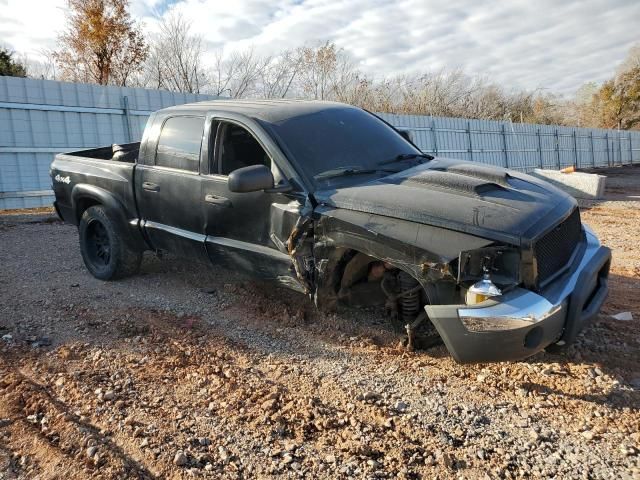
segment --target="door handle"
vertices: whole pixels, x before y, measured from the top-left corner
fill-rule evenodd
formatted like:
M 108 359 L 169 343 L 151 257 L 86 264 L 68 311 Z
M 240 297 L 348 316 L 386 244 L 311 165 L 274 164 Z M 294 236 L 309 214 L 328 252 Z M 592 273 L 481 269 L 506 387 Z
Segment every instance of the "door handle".
M 150 182 L 143 182 L 142 185 L 143 189 L 152 192 L 158 192 L 160 189 L 158 185 L 154 183 Z
M 217 196 L 212 194 L 209 194 L 205 195 L 205 202 L 224 207 L 229 207 L 232 205 L 230 200 L 228 198 Z

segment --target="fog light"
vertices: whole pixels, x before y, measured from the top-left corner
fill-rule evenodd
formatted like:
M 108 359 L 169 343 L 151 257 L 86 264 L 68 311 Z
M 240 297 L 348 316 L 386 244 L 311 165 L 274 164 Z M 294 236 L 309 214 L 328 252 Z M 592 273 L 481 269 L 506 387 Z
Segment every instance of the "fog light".
M 526 335 L 524 339 L 524 346 L 531 349 L 536 348 L 540 345 L 543 337 L 543 333 L 544 333 L 542 328 L 538 326 L 530 330 Z
M 483 279 L 471 286 L 468 290 L 465 296 L 466 305 L 474 305 L 482 302 L 490 298 L 502 295 L 501 290 L 492 282 L 488 273 L 484 273 Z

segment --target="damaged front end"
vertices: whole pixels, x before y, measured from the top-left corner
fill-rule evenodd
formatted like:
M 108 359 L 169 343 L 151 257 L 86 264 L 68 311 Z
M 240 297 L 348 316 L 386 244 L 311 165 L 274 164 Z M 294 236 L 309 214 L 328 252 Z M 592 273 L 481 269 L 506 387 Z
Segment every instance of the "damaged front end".
M 456 289 L 456 276 L 457 254 L 440 255 L 424 248 L 416 239 L 441 239 L 437 243 L 448 249 L 469 242 L 485 246 L 488 241 L 436 228 L 396 219 L 374 216 L 346 210 L 318 207 L 301 216 L 288 238 L 287 246 L 297 278 L 321 310 L 332 310 L 340 304 L 358 308 L 383 308 L 391 321 L 407 330 L 409 347 L 417 346 L 426 347 L 439 340 L 438 334 L 429 322 L 424 309 L 424 305 L 452 299 Z
M 521 268 L 520 253 L 518 249 L 510 246 L 492 246 L 470 251 L 461 252 L 458 259 L 457 278 L 457 283 L 465 293 L 464 297 L 466 305 L 473 305 L 491 298 L 499 297 L 503 292 L 521 283 Z
M 465 295 L 465 300 L 456 304 L 426 305 L 425 310 L 453 357 L 461 363 L 518 360 L 526 358 L 545 348 L 558 349 L 573 342 L 579 332 L 595 318 L 608 293 L 608 275 L 611 258 L 610 250 L 602 246 L 594 234 L 586 229 L 586 239 L 564 271 L 560 272 L 553 282 L 545 284 L 542 288 L 528 287 L 522 277 L 527 263 L 519 261 L 520 269 L 511 268 L 515 265 L 517 254 L 507 250 L 495 258 L 501 267 L 495 271 L 485 266 L 488 261 L 468 260 L 476 264 L 472 275 L 465 274 L 471 270 L 463 266 L 462 259 L 470 258 L 465 253 L 461 254 L 459 277 L 461 289 L 469 291 L 484 281 L 488 281 L 499 290 L 496 295 Z M 483 279 L 468 286 L 481 272 Z
M 426 348 L 442 340 L 455 359 L 461 363 L 499 361 L 523 359 L 551 345 L 571 342 L 581 328 L 593 319 L 606 297 L 610 253 L 587 229 L 584 244 L 564 272 L 542 288 L 527 285 L 530 269 L 525 252 L 520 248 L 457 232 L 395 219 L 345 210 L 318 207 L 298 221 L 287 242 L 297 278 L 321 310 L 330 310 L 341 304 L 353 307 L 383 309 L 397 326 L 406 328 L 408 348 Z

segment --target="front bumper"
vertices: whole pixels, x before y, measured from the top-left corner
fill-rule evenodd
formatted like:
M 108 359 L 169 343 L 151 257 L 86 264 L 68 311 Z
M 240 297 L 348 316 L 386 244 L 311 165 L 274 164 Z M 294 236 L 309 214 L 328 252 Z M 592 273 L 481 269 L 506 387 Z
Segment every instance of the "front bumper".
M 586 227 L 586 246 L 580 259 L 576 261 L 571 269 L 539 293 L 521 288 L 516 288 L 499 297 L 499 301 L 488 300 L 476 305 L 427 305 L 425 309 L 431 321 L 435 326 L 452 356 L 460 363 L 519 360 L 530 356 L 553 344 L 565 345 L 574 341 L 579 331 L 595 318 L 608 293 L 608 276 L 611 259 L 611 253 L 609 249 L 600 245 L 595 235 Z

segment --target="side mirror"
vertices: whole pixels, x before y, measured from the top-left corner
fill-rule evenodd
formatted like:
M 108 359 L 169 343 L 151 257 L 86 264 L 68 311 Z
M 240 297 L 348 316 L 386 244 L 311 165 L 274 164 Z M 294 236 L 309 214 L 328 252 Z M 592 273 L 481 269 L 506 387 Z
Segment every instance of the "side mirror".
M 228 178 L 228 187 L 231 192 L 243 193 L 252 192 L 270 189 L 274 188 L 274 178 L 269 168 L 263 165 L 253 165 L 246 167 L 240 168 L 231 172 Z
M 407 130 L 398 130 L 399 134 L 404 138 L 411 143 L 413 143 L 413 141 L 411 131 Z

